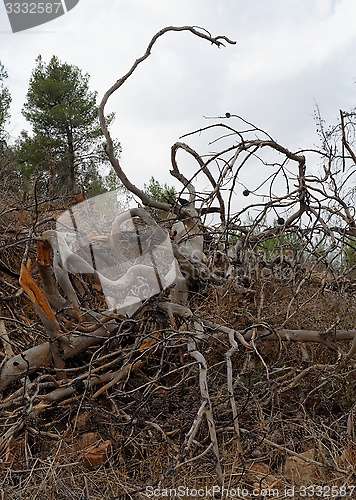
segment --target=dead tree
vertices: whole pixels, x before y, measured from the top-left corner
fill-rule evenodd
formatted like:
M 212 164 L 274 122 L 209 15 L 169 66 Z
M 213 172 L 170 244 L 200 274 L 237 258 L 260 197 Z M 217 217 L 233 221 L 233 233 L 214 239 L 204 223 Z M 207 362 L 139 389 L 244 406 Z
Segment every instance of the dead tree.
M 224 483 L 216 421 L 209 383 L 207 345 L 211 342 L 221 343 L 226 373 L 226 393 L 232 424 L 230 428 L 241 460 L 244 461 L 238 408 L 242 405 L 235 399 L 234 364 L 237 352 L 256 356 L 266 369 L 266 377 L 271 385 L 271 376 L 260 345 L 267 341 L 313 343 L 325 346 L 335 354 L 331 364 L 309 366 L 308 370 L 292 371 L 274 383 L 275 394 L 296 385 L 313 370 L 337 371 L 353 360 L 356 349 L 356 329 L 345 326 L 337 315 L 327 331 L 290 328 L 293 318 L 310 299 L 302 296 L 306 282 L 318 282 L 317 293 L 348 293 L 354 289 L 353 268 L 342 268 L 341 258 L 346 246 L 354 252 L 356 231 L 352 184 L 356 174 L 351 147 L 344 137 L 343 143 L 350 156 L 345 157 L 342 182 L 332 155 L 321 150 L 290 151 L 254 125 L 231 113 L 215 118 L 213 123 L 185 135 L 193 140 L 196 134 L 216 132 L 217 138 L 209 144 L 218 150 L 205 156 L 180 140 L 171 147 L 172 176 L 183 185 L 177 198 L 161 202 L 153 199 L 130 181 L 114 152 L 113 142 L 104 119 L 105 106 L 111 95 L 126 83 L 138 66 L 148 58 L 160 36 L 172 31 L 186 31 L 218 47 L 235 43 L 225 36 L 213 37 L 204 29 L 184 26 L 164 28 L 153 37 L 145 52 L 105 94 L 99 108 L 100 123 L 106 139 L 107 154 L 120 181 L 144 205 L 109 219 L 106 212 L 103 217 L 90 200 L 71 208 L 58 219 L 56 228 L 41 232 L 39 225 L 32 228 L 30 240 L 36 243 L 38 278 L 34 277 L 27 251 L 21 268 L 20 285 L 31 301 L 42 324 L 41 330 L 47 340 L 19 352 L 13 352 L 5 324 L 0 322 L 0 336 L 4 346 L 0 374 L 0 390 L 5 395 L 0 407 L 20 408 L 25 395 L 27 403 L 21 419 L 15 411 L 6 418 L 7 431 L 1 439 L 4 450 L 13 436 L 26 424 L 26 418 L 35 417 L 55 403 L 65 405 L 76 401 L 88 390 L 94 399 L 118 385 L 124 390 L 126 381 L 147 362 L 151 351 L 165 345 L 183 344 L 199 375 L 200 406 L 177 455 L 173 471 L 200 457 L 212 455 L 219 481 Z M 227 321 L 202 315 L 194 304 L 193 290 L 214 287 L 249 298 L 255 303 L 255 314 L 250 314 L 246 328 L 236 329 L 232 317 Z M 293 290 L 282 319 L 274 326 L 264 318 L 267 282 L 287 281 Z M 197 170 L 186 175 L 177 160 L 178 150 L 195 158 Z M 210 439 L 193 458 L 187 458 L 197 441 L 205 418 Z M 307 165 L 313 154 L 324 162 L 322 175 L 308 171 Z M 91 355 L 73 371 L 67 360 L 78 359 L 87 352 Z M 166 218 L 157 222 L 144 207 L 165 212 Z M 151 311 L 157 324 L 151 332 L 144 329 Z M 199 189 L 202 175 L 209 182 L 210 189 Z M 122 341 L 129 335 L 134 338 L 128 348 Z M 178 200 L 183 196 L 187 198 L 183 206 Z M 252 200 L 247 206 L 241 203 L 247 198 Z M 168 340 L 159 332 L 169 332 Z

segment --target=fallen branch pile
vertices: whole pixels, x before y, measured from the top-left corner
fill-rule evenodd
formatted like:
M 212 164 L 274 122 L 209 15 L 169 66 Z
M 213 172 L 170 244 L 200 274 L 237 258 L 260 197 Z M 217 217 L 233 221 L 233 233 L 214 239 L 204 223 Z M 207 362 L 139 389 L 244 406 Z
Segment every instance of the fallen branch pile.
M 297 481 L 295 474 L 286 472 L 286 455 L 313 465 L 319 483 L 327 475 L 334 482 L 345 482 L 354 472 L 355 355 L 356 351 L 354 257 L 356 232 L 351 193 L 346 184 L 356 174 L 352 163 L 340 184 L 332 153 L 314 152 L 328 162 L 322 177 L 307 172 L 306 152 L 291 153 L 258 128 L 229 113 L 221 121 L 189 135 L 222 129 L 225 135 L 214 140 L 233 143 L 204 158 L 182 141 L 172 147 L 172 175 L 183 185 L 180 194 L 164 203 L 153 200 L 129 181 L 113 153 L 112 141 L 104 120 L 104 108 L 108 99 L 148 56 L 156 39 L 167 31 L 188 31 L 219 46 L 232 41 L 191 27 L 162 29 L 152 40 L 144 56 L 106 93 L 99 111 L 112 165 L 125 186 L 148 208 L 134 208 L 108 216 L 103 197 L 100 202 L 86 201 L 53 218 L 36 209 L 33 220 L 18 228 L 17 238 L 10 228 L 16 217 L 4 228 L 9 211 L 2 206 L 4 226 L 0 244 L 1 300 L 0 339 L 2 343 L 0 377 L 2 435 L 0 445 L 3 464 L 25 463 L 44 452 L 48 440 L 62 455 L 75 456 L 76 466 L 110 465 L 110 470 L 126 469 L 116 478 L 122 491 L 131 492 L 149 484 L 162 485 L 203 465 L 220 484 L 253 486 L 257 480 L 250 478 L 256 461 L 267 468 L 263 485 L 272 483 L 283 469 L 285 481 Z M 252 159 L 275 169 L 268 179 L 248 188 L 252 176 L 243 179 L 245 167 Z M 95 424 L 100 442 L 80 449 L 82 463 L 69 444 Z M 187 178 L 178 166 L 177 154 L 180 150 L 195 158 L 199 169 Z M 239 190 L 256 200 L 240 209 L 234 195 Z M 202 174 L 209 180 L 211 190 L 197 190 Z M 225 124 L 235 118 L 242 129 Z

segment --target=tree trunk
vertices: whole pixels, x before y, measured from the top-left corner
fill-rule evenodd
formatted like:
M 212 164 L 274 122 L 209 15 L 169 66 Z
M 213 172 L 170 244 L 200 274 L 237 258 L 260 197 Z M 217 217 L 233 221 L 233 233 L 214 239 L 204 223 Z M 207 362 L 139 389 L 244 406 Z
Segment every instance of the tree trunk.
M 73 135 L 71 127 L 67 123 L 66 128 L 66 132 L 68 144 L 68 159 L 69 181 L 69 189 L 72 193 L 75 189 L 75 158 L 73 140 Z

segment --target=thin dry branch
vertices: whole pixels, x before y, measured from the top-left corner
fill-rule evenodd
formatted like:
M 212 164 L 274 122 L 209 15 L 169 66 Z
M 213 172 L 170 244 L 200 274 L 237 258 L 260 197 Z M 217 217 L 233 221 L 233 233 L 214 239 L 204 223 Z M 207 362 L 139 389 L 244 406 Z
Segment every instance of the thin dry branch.
M 150 212 L 141 208 L 118 214 L 110 228 L 105 213 L 103 234 L 95 215 L 91 214 L 88 235 L 95 229 L 94 239 L 88 238 L 88 250 L 70 239 L 85 228 L 70 227 L 71 235 L 48 229 L 38 236 L 42 222 L 39 205 L 35 203 L 35 225 L 31 224 L 30 238 L 12 243 L 8 233 L 1 248 L 0 272 L 7 274 L 0 284 L 2 310 L 0 336 L 3 345 L 0 372 L 0 390 L 5 394 L 0 404 L 3 433 L 0 444 L 8 460 L 12 443 L 28 433 L 67 444 L 75 437 L 68 421 L 63 435 L 64 410 L 71 414 L 89 411 L 106 416 L 101 423 L 118 453 L 130 445 L 131 468 L 147 467 L 142 476 L 152 469 L 145 458 L 157 444 L 160 466 L 167 467 L 160 482 L 194 464 L 196 468 L 214 462 L 217 478 L 223 485 L 229 465 L 229 443 L 234 443 L 232 476 L 236 475 L 236 457 L 245 467 L 257 456 L 271 459 L 270 447 L 325 469 L 327 460 L 312 460 L 297 451 L 299 445 L 335 450 L 334 469 L 345 478 L 353 461 L 347 454 L 347 463 L 341 456 L 342 438 L 352 438 L 356 334 L 354 318 L 355 218 L 352 189 L 343 194 L 355 174 L 354 166 L 346 168 L 353 159 L 343 123 L 344 148 L 351 156 L 337 156 L 314 149 L 293 152 L 273 140 L 271 136 L 240 117 L 228 113 L 229 127 L 222 123 L 194 131 L 190 135 L 216 130 L 225 134 L 208 142 L 219 150 L 204 156 L 188 144 L 177 142 L 172 147 L 172 174 L 189 194 L 189 199 L 158 203 L 130 182 L 114 154 L 114 148 L 103 113 L 109 97 L 121 87 L 149 54 L 158 38 L 169 31 L 187 31 L 218 46 L 233 42 L 225 37 L 214 37 L 198 27 L 166 27 L 153 37 L 145 53 L 104 95 L 99 112 L 110 160 L 123 184 L 146 205 L 171 213 L 158 227 Z M 20 297 L 8 271 L 17 267 L 8 256 L 16 245 L 25 252 L 20 281 L 42 323 L 34 321 L 24 296 Z M 168 243 L 170 259 L 166 262 L 164 252 L 157 256 L 167 265 L 163 276 L 159 276 L 155 265 L 144 260 L 144 241 L 155 240 L 149 253 L 163 240 Z M 284 441 L 264 438 L 270 435 L 285 437 L 290 423 L 297 420 L 306 435 L 305 440 Z M 195 173 L 186 176 L 175 158 L 180 149 L 195 158 L 197 165 Z M 131 222 L 139 256 L 128 246 L 129 257 L 122 263 L 125 230 Z M 91 242 L 95 243 L 104 263 L 114 266 L 118 260 L 119 273 L 104 273 L 97 267 Z M 318 155 L 327 165 L 320 176 L 308 173 L 309 155 Z M 37 267 L 40 279 L 26 265 L 33 241 L 37 242 Z M 316 431 L 301 420 L 311 421 L 321 407 Z M 265 456 L 250 447 L 249 439 L 256 439 Z M 199 191 L 201 173 L 211 184 Z M 246 169 L 259 164 L 258 178 Z M 340 180 L 338 162 L 343 162 L 345 176 Z M 106 303 L 105 286 L 113 294 Z M 218 211 L 211 221 L 203 217 Z M 155 293 L 147 298 L 145 286 Z M 300 385 L 306 395 L 301 401 Z M 240 207 L 245 196 L 250 201 Z M 294 343 L 302 344 L 302 351 Z
M 107 142 L 106 150 L 111 163 L 120 180 L 129 191 L 139 197 L 144 205 L 167 211 L 171 211 L 171 205 L 166 203 L 160 202 L 151 198 L 145 193 L 134 185 L 128 178 L 123 170 L 119 161 L 115 155 L 113 142 L 107 126 L 104 111 L 109 97 L 123 85 L 133 73 L 140 64 L 148 58 L 156 41 L 167 32 L 175 32 L 188 31 L 198 37 L 209 41 L 218 47 L 224 46 L 224 42 L 231 44 L 237 43 L 224 36 L 213 37 L 205 30 L 191 26 L 186 26 L 178 27 L 170 26 L 164 28 L 155 34 L 151 40 L 144 54 L 136 60 L 128 72 L 117 81 L 104 95 L 99 107 L 99 118 L 102 130 Z

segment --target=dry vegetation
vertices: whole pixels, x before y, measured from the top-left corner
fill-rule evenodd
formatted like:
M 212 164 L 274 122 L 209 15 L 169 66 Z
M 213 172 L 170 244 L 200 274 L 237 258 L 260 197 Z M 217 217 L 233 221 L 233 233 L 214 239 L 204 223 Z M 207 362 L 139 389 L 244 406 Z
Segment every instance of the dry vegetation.
M 207 421 L 203 420 L 194 439 L 188 446 L 187 439 L 202 403 L 199 387 L 199 366 L 186 349 L 192 333 L 192 318 L 175 318 L 175 326 L 159 307 L 159 302 L 153 299 L 130 319 L 120 319 L 114 332 L 100 347 L 94 346 L 69 361 L 66 367 L 68 380 L 56 380 L 54 368 L 42 368 L 4 390 L 1 404 L 3 437 L 2 488 L 6 493 L 5 498 L 117 498 L 149 486 L 202 488 L 220 484 L 215 471 L 216 459 L 211 449 Z M 354 287 L 339 293 L 330 282 L 323 290 L 321 283 L 306 281 L 288 327 L 292 330 L 316 330 L 326 333 L 317 342 L 330 342 L 330 346 L 289 341 L 268 334 L 279 329 L 295 289 L 289 276 L 279 280 L 251 275 L 248 288 L 232 280 L 219 284 L 206 283 L 190 294 L 190 309 L 196 317 L 248 333 L 252 324 L 266 325 L 270 329 L 265 338 L 255 339 L 253 351 L 239 345 L 231 357 L 233 390 L 241 436 L 240 443 L 236 435 L 227 382 L 227 354 L 231 348 L 226 333 L 207 329 L 199 345 L 208 367 L 207 377 L 220 453 L 220 461 L 225 483 L 231 488 L 273 487 L 282 490 L 290 484 L 352 484 L 355 464 L 353 417 L 355 402 L 355 361 L 342 362 L 339 355 L 348 351 L 350 341 L 338 342 L 338 351 L 332 343 L 335 317 L 341 318 L 337 329 L 353 329 L 355 317 Z M 1 312 L 14 355 L 46 340 L 46 333 L 34 313 L 32 305 L 15 280 L 1 273 Z M 101 391 L 99 386 L 88 386 L 87 381 L 105 373 L 121 374 L 123 366 L 131 366 L 108 390 Z M 18 270 L 26 243 L 17 243 L 15 252 L 0 255 L 10 269 Z M 93 304 L 99 311 L 102 306 L 101 294 L 88 282 Z M 58 389 L 69 386 L 74 388 L 70 395 L 59 396 Z M 20 231 L 17 217 L 13 215 L 13 227 Z M 312 466 L 303 459 L 314 459 Z M 38 272 L 34 271 L 33 278 L 39 280 Z M 259 325 L 254 332 L 264 329 Z
M 354 239 L 356 235 L 352 198 L 347 193 L 347 183 L 341 183 L 346 195 L 342 196 L 334 156 L 319 152 L 326 164 L 321 177 L 307 173 L 305 155 L 289 152 L 265 133 L 236 117 L 247 129 L 234 128 L 224 122 L 211 127 L 227 134 L 232 146 L 203 158 L 181 141 L 172 147 L 172 175 L 182 183 L 182 194 L 190 198 L 184 207 L 173 198 L 159 203 L 128 182 L 110 148 L 110 135 L 102 122 L 113 167 L 127 188 L 152 210 L 138 209 L 130 217 L 140 219 L 145 231 L 160 228 L 170 237 L 178 274 L 176 283 L 147 298 L 131 315 L 115 307 L 109 310 L 97 274 L 73 273 L 62 265 L 53 236 L 60 210 L 29 196 L 23 206 L 4 189 L 0 210 L 0 335 L 2 342 L 0 377 L 1 469 L 0 490 L 4 499 L 56 499 L 147 498 L 150 489 L 223 487 L 234 491 L 246 489 L 251 498 L 266 497 L 267 488 L 278 490 L 280 499 L 286 487 L 312 485 L 329 486 L 350 488 L 355 481 L 356 449 L 354 419 L 356 407 L 355 384 L 356 327 Z M 242 225 L 248 207 L 234 211 L 231 197 L 238 187 L 251 194 L 237 177 L 251 157 L 274 166 L 276 175 L 268 180 L 263 202 L 248 205 L 257 217 Z M 175 159 L 179 148 L 193 156 L 211 184 L 211 192 L 199 193 L 194 186 L 198 173 L 186 180 Z M 101 117 L 108 98 L 149 54 L 157 34 L 144 56 L 106 95 L 101 106 Z M 128 271 L 149 282 L 149 272 L 135 262 L 117 283 L 120 288 Z M 348 148 L 343 157 L 345 178 L 354 179 L 354 160 Z M 192 27 L 179 28 L 219 45 L 226 37 L 215 38 Z M 278 175 L 287 180 L 284 194 L 271 194 Z M 206 212 L 215 211 L 221 220 L 209 225 L 204 217 Z M 270 156 L 263 158 L 265 149 L 277 154 L 278 163 Z M 152 209 L 160 210 L 158 223 L 153 220 Z M 97 234 L 101 246 L 109 239 Z M 270 218 L 279 213 L 277 226 Z M 211 210 L 213 201 L 220 206 Z

